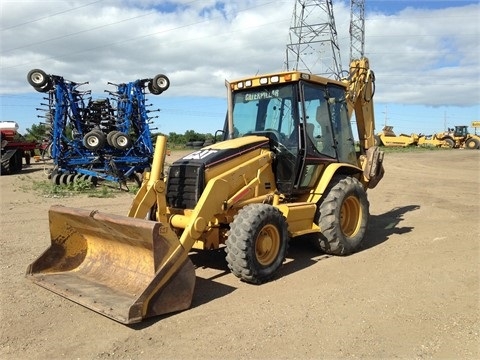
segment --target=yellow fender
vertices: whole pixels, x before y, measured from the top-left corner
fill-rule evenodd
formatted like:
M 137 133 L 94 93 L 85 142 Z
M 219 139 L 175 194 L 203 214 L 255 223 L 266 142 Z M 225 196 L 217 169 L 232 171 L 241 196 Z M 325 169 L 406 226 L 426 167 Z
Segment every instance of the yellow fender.
M 347 164 L 341 164 L 335 163 L 328 166 L 320 178 L 320 180 L 316 187 L 312 189 L 308 198 L 308 202 L 316 204 L 320 200 L 331 181 L 334 175 L 339 172 L 340 169 L 345 170 L 344 172 L 351 174 L 358 174 L 357 178 L 360 179 L 361 169 L 353 165 Z

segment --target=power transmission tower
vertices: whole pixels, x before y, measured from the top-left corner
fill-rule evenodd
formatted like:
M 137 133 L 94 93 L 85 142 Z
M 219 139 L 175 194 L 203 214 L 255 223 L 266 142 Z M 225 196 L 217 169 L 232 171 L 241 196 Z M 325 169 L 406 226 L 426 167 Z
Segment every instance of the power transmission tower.
M 295 2 L 289 36 L 289 43 L 286 48 L 286 56 L 284 66 L 285 70 L 294 70 L 303 71 L 332 78 L 339 80 L 341 78 L 342 68 L 339 48 L 333 10 L 332 0 L 296 0 Z
M 350 62 L 356 59 L 360 59 L 364 57 L 365 41 L 365 0 L 351 0 L 350 4 L 351 8 L 350 35 Z

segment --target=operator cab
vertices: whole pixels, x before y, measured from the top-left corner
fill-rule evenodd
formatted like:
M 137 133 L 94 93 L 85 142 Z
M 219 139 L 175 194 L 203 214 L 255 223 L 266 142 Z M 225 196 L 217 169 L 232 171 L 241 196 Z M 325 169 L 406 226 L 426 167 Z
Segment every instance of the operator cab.
M 455 126 L 454 132 L 454 136 L 457 137 L 466 137 L 468 134 L 468 126 L 463 125 L 461 126 Z
M 238 83 L 234 84 L 235 89 L 232 95 L 232 114 L 233 126 L 229 132 L 227 119 L 224 131 L 226 138 L 236 138 L 246 136 L 263 136 L 269 138 L 270 149 L 276 154 L 274 166 L 278 190 L 285 194 L 294 194 L 310 190 L 327 164 L 335 162 L 342 162 L 357 165 L 354 141 L 347 112 L 344 85 L 325 79 L 324 83 L 320 83 L 304 80 L 238 89 Z

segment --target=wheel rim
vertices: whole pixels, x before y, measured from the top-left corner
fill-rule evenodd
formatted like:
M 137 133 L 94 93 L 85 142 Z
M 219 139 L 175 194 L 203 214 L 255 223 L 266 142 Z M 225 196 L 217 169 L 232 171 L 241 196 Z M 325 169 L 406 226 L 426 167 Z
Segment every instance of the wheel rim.
M 163 89 L 167 86 L 167 82 L 166 79 L 162 78 L 160 78 L 156 80 L 156 84 L 157 88 L 162 89 Z
M 467 141 L 466 147 L 469 149 L 476 149 L 478 144 L 474 141 L 469 141 L 468 143 Z
M 36 72 L 31 75 L 31 81 L 36 84 L 42 84 L 45 80 L 43 74 L 39 73 L 40 72 Z
M 278 230 L 275 226 L 269 224 L 263 227 L 259 233 L 255 246 L 255 253 L 257 261 L 263 266 L 268 266 L 277 258 L 280 247 L 280 234 Z
M 359 199 L 353 195 L 346 198 L 343 203 L 341 208 L 340 217 L 340 221 L 341 229 L 344 235 L 348 237 L 351 237 L 356 235 L 360 228 L 362 215 L 362 211 Z
M 98 138 L 94 136 L 89 136 L 87 140 L 87 144 L 92 147 L 94 147 L 98 146 L 99 142 Z
M 118 146 L 123 147 L 127 146 L 128 142 L 128 140 L 126 136 L 121 135 L 116 138 L 116 142 Z

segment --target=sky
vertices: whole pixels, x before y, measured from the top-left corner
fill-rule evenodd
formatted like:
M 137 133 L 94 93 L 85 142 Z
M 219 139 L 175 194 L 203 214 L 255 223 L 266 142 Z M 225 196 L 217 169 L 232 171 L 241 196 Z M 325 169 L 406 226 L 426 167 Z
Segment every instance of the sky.
M 94 99 L 108 96 L 104 91 L 115 89 L 107 83 L 122 83 L 164 74 L 170 78 L 170 88 L 159 96 L 147 95 L 148 101 L 156 111 L 152 127 L 162 133 L 193 131 L 211 134 L 223 127 L 226 109 L 225 79 L 232 80 L 250 75 L 283 70 L 295 0 L 43 0 L 3 0 L 0 5 L 0 121 L 17 121 L 21 133 L 42 120 L 37 116 L 44 96 L 29 85 L 26 78 L 31 69 L 40 69 L 78 83 L 89 82 L 79 89 L 91 90 Z M 365 54 L 376 77 L 375 110 L 377 132 L 385 125 L 393 126 L 394 132 L 431 134 L 456 125 L 467 125 L 480 118 L 480 2 L 465 0 L 449 1 L 365 0 Z M 350 1 L 334 0 L 333 5 L 342 68 L 347 69 L 350 52 Z

